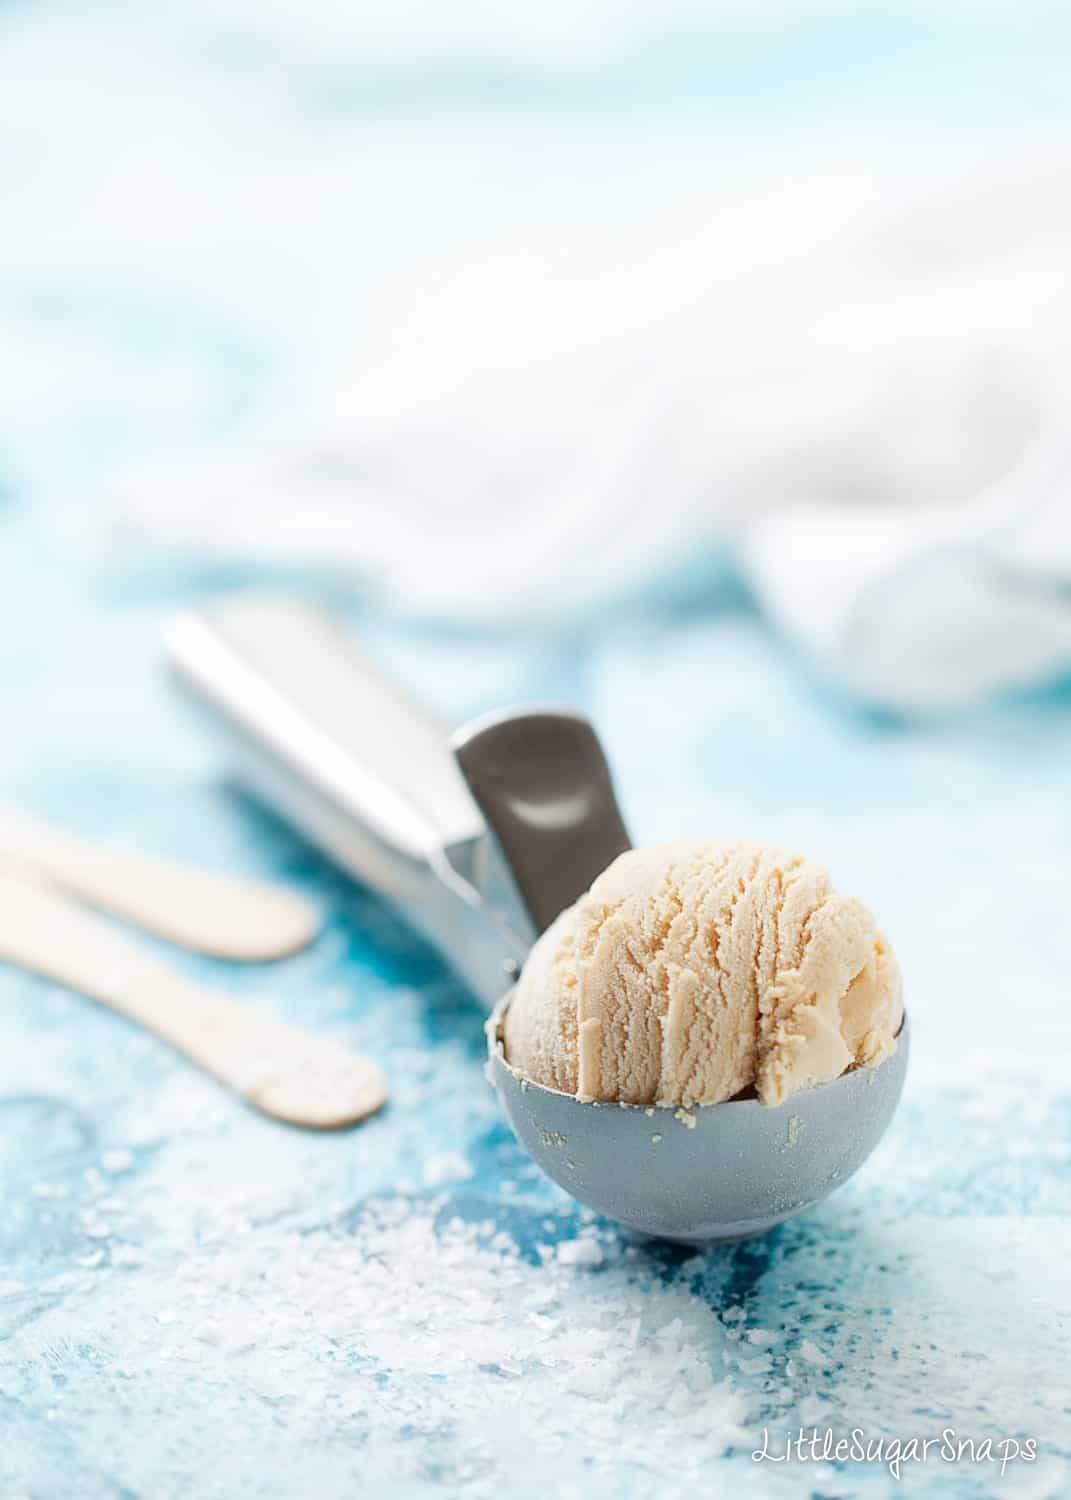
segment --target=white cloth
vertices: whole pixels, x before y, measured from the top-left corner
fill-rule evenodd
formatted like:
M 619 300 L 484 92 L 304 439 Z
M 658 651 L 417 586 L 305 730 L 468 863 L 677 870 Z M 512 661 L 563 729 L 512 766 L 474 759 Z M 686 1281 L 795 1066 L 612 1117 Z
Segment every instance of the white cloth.
M 1071 172 L 1062 163 L 974 184 L 854 222 L 841 197 L 834 215 L 803 197 L 764 223 L 761 240 L 720 232 L 673 263 L 645 264 L 593 306 L 549 322 L 485 311 L 471 289 L 464 338 L 363 383 L 329 433 L 299 439 L 257 466 L 220 466 L 195 481 L 179 471 L 170 497 L 155 490 L 147 514 L 156 533 L 201 548 L 351 569 L 400 606 L 425 616 L 521 622 L 595 608 L 670 570 L 694 548 L 728 545 L 765 611 L 821 665 L 865 697 L 911 711 L 955 704 L 1071 663 Z

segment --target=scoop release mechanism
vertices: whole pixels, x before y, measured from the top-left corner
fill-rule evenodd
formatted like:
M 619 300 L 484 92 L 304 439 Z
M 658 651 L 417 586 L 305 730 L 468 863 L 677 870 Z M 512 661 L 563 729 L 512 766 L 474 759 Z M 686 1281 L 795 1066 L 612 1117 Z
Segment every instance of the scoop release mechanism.
M 613 860 L 632 846 L 617 804 L 608 763 L 594 729 L 582 715 L 543 709 L 502 712 L 477 721 L 454 736 L 455 753 L 470 790 L 498 841 L 521 898 L 538 933 L 544 931 L 564 909 L 574 903 Z

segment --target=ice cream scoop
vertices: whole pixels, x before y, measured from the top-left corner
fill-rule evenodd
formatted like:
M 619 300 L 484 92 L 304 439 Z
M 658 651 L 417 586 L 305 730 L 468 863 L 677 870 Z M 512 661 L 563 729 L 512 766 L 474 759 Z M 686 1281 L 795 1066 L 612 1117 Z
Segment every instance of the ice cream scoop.
M 820 865 L 766 844 L 736 840 L 688 843 L 624 853 L 540 936 L 511 995 L 496 1009 L 488 1028 L 492 1076 L 518 1135 L 549 1175 L 587 1204 L 642 1231 L 696 1243 L 759 1232 L 823 1198 L 861 1164 L 882 1134 L 898 1100 L 906 1065 L 907 1045 L 896 963 L 867 908 L 838 894 Z
M 654 985 L 666 984 L 665 1026 L 638 1007 L 648 1039 L 629 1050 L 629 1020 L 608 988 L 599 1014 L 578 1013 L 576 1078 L 507 1060 L 503 1038 L 520 1049 L 523 1025 L 507 1035 L 541 985 L 528 989 L 543 963 L 561 970 L 562 997 L 569 979 L 558 959 L 558 916 L 602 878 L 613 886 L 629 843 L 598 737 L 582 716 L 553 710 L 503 712 L 451 735 L 382 678 L 338 625 L 315 609 L 286 599 L 245 596 L 178 622 L 170 637 L 178 674 L 229 731 L 246 782 L 354 876 L 382 892 L 443 952 L 474 990 L 495 1008 L 488 1027 L 489 1072 L 519 1138 L 551 1176 L 582 1201 L 644 1233 L 697 1243 L 756 1233 L 816 1202 L 855 1170 L 880 1138 L 899 1100 L 909 1045 L 906 1019 L 892 1048 L 898 1003 L 890 960 L 854 904 L 832 905 L 806 936 L 805 905 L 820 894 L 809 866 L 779 907 L 758 890 L 798 872 L 759 868 L 744 880 L 752 943 L 768 928 L 773 980 L 766 990 L 765 1032 L 740 1021 L 750 1004 L 745 964 L 712 963 L 727 979 L 725 1032 L 740 1044 L 706 1068 L 688 1063 L 695 1018 L 707 1003 L 699 966 L 654 959 L 655 917 L 637 963 Z M 609 974 L 627 969 L 629 923 L 615 929 L 612 914 L 594 935 Z M 801 986 L 828 961 L 845 982 L 804 1022 Z M 804 895 L 794 932 L 804 947 L 796 981 L 790 982 L 788 919 Z M 769 1101 L 726 1098 L 725 1089 L 750 1076 Z M 680 1104 L 658 1102 L 663 1074 L 681 1080 Z M 618 1103 L 587 1096 L 582 1084 L 609 1079 Z M 653 1062 L 660 1027 L 675 1059 L 669 1068 Z M 835 931 L 847 940 L 842 959 L 833 954 Z M 745 943 L 730 921 L 727 942 Z

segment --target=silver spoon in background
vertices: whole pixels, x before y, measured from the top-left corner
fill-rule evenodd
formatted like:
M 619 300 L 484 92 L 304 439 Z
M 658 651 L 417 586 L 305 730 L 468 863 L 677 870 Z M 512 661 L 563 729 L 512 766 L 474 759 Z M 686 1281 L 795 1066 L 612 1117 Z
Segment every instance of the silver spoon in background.
M 895 1054 L 877 1068 L 851 1072 L 773 1109 L 745 1099 L 683 1111 L 584 1102 L 533 1083 L 511 1069 L 502 1050 L 501 1025 L 513 981 L 534 939 L 629 844 L 602 749 L 592 727 L 579 715 L 548 710 L 494 714 L 451 736 L 376 671 L 332 618 L 292 599 L 241 594 L 204 614 L 181 617 L 169 634 L 170 653 L 179 676 L 227 730 L 245 782 L 349 872 L 386 896 L 438 947 L 493 1011 L 488 1027 L 489 1073 L 517 1135 L 543 1169 L 572 1195 L 609 1217 L 647 1234 L 696 1244 L 758 1233 L 817 1203 L 861 1166 L 884 1132 L 900 1098 L 910 1045 L 906 1017 Z

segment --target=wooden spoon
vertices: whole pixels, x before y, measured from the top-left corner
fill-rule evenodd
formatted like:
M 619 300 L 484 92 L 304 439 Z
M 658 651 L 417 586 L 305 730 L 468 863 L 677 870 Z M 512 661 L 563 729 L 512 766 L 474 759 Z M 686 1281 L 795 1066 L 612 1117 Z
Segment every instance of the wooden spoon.
M 318 1036 L 188 980 L 111 925 L 64 896 L 9 873 L 0 873 L 0 958 L 87 995 L 153 1031 L 267 1115 L 299 1126 L 328 1129 L 351 1125 L 375 1113 L 387 1100 L 387 1085 L 376 1063 L 329 1038 Z
M 0 864 L 45 881 L 186 948 L 224 959 L 260 961 L 288 956 L 307 946 L 316 937 L 320 924 L 317 912 L 307 901 L 288 890 L 251 880 L 234 878 L 101 845 L 8 809 L 0 809 Z

